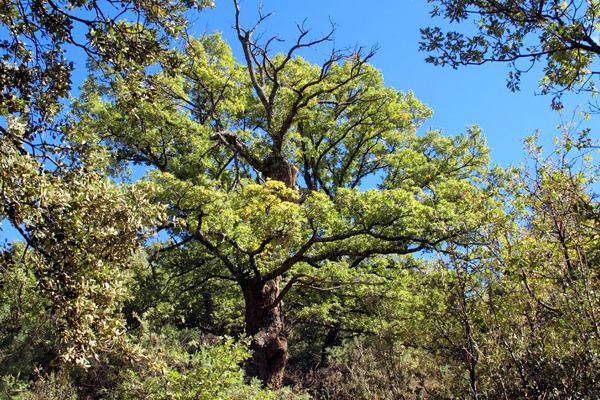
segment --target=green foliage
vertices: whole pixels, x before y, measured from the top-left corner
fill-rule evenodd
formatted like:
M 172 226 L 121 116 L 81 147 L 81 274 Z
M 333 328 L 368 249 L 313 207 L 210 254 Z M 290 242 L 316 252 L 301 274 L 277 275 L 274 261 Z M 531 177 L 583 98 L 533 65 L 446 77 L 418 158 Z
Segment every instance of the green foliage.
M 593 398 L 598 391 L 599 308 L 597 283 L 599 207 L 592 191 L 598 171 L 586 153 L 580 162 L 569 158 L 572 151 L 590 148 L 587 132 L 561 142 L 553 158 L 543 158 L 535 139 L 529 139 L 535 168 L 491 169 L 484 139 L 478 127 L 469 127 L 464 135 L 448 136 L 439 131 L 417 132 L 432 112 L 412 95 L 385 86 L 381 73 L 367 62 L 373 55 L 361 49 L 345 54 L 335 52 L 319 66 L 297 55 L 298 50 L 330 40 L 331 34 L 310 42 L 303 27 L 288 53 L 271 54 L 268 42 L 259 43 L 240 25 L 237 1 L 236 27 L 245 60 L 239 63 L 219 34 L 184 39 L 179 46 L 165 47 L 184 27 L 183 13 L 192 3 L 145 1 L 111 4 L 140 17 L 136 24 L 109 19 L 96 2 L 38 4 L 28 8 L 5 4 L 0 23 L 14 39 L 22 35 L 26 42 L 1 42 L 3 84 L 0 114 L 7 118 L 0 137 L 0 215 L 21 233 L 25 242 L 5 246 L 0 256 L 0 395 L 4 398 L 219 399 L 298 399 L 308 397 L 281 388 L 290 342 L 291 370 L 288 381 L 320 398 L 352 399 L 389 398 Z M 427 50 L 443 52 L 433 63 L 453 65 L 547 57 L 543 90 L 595 90 L 589 76 L 597 45 L 594 40 L 596 5 L 589 2 L 579 11 L 576 3 L 444 1 L 435 13 L 459 22 L 479 13 L 478 32 L 473 38 L 424 29 Z M 60 100 L 69 90 L 70 63 L 62 56 L 64 46 L 77 43 L 70 28 L 79 23 L 86 25 L 91 74 L 69 116 L 61 114 Z M 146 166 L 148 175 L 133 184 L 126 171 L 133 164 Z M 541 44 L 528 44 L 536 33 Z M 70 13 L 86 8 L 82 18 Z M 39 44 L 34 55 L 27 43 Z M 516 89 L 518 70 L 511 83 Z
M 241 335 L 244 329 L 243 318 L 243 303 L 239 289 L 235 283 L 218 277 L 218 267 L 213 259 L 205 258 L 200 250 L 190 247 L 184 250 L 176 248 L 168 252 L 161 251 L 154 253 L 150 264 L 146 252 L 139 254 L 132 267 L 131 298 L 126 302 L 123 312 L 133 324 L 137 323 L 132 314 L 142 315 L 152 309 L 152 320 L 154 324 L 171 324 L 181 327 L 198 328 L 216 335 Z M 158 244 L 147 249 L 150 253 L 162 247 Z
M 246 384 L 241 364 L 251 355 L 245 341 L 202 334 L 196 330 L 178 329 L 167 324 L 161 328 L 151 328 L 146 320 L 142 320 L 140 326 L 136 329 L 134 343 L 144 349 L 144 355 L 130 367 L 119 371 L 118 384 L 107 396 L 111 399 L 201 399 L 205 400 L 228 399 L 302 399 L 306 397 L 295 395 L 288 388 L 278 392 L 262 388 L 256 380 Z
M 124 324 L 119 312 L 124 300 L 128 298 L 129 262 L 143 240 L 159 222 L 162 209 L 150 203 L 153 190 L 146 182 L 128 186 L 111 181 L 106 174 L 105 151 L 80 139 L 84 136 L 62 112 L 64 99 L 70 89 L 73 64 L 67 57 L 66 48 L 71 45 L 82 48 L 94 63 L 109 65 L 117 71 L 137 71 L 168 57 L 163 48 L 171 38 L 180 34 L 184 26 L 183 12 L 195 4 L 184 2 L 110 2 L 116 14 L 111 16 L 105 6 L 94 1 L 84 2 L 59 1 L 55 2 L 5 2 L 0 5 L 0 29 L 7 39 L 0 41 L 0 114 L 3 124 L 0 128 L 0 176 L 2 187 L 0 202 L 0 219 L 7 219 L 22 235 L 28 248 L 21 259 L 28 265 L 22 269 L 27 277 L 33 276 L 40 298 L 26 291 L 33 305 L 44 304 L 40 314 L 47 314 L 48 320 L 40 324 L 43 332 L 55 334 L 51 348 L 62 361 L 87 368 L 103 350 L 113 349 L 124 333 Z M 22 316 L 16 330 L 41 321 L 33 315 Z M 114 17 L 129 13 L 137 18 L 138 24 L 129 24 Z M 75 35 L 75 26 L 84 29 Z M 11 270 L 10 261 L 2 270 Z
M 77 391 L 73 382 L 65 369 L 52 372 L 44 372 L 45 368 L 52 364 L 58 353 L 58 332 L 61 324 L 60 313 L 52 312 L 52 302 L 47 298 L 40 295 L 31 259 L 24 244 L 18 242 L 2 252 L 2 259 L 0 266 L 0 399 L 38 399 L 45 398 L 76 399 Z
M 114 340 L 121 336 L 124 328 L 119 313 L 120 306 L 127 297 L 128 265 L 142 238 L 151 233 L 146 227 L 156 225 L 163 209 L 150 204 L 151 189 L 144 183 L 127 187 L 110 182 L 102 173 L 101 153 L 81 149 L 77 152 L 68 149 L 58 154 L 49 152 L 43 157 L 51 161 L 53 156 L 86 157 L 84 161 L 68 164 L 59 160 L 53 173 L 44 169 L 37 158 L 27 153 L 21 153 L 4 141 L 5 156 L 0 162 L 3 190 L 0 216 L 8 218 L 21 233 L 31 250 L 27 258 L 28 267 L 35 276 L 37 287 L 51 303 L 51 311 L 59 317 L 56 328 L 61 342 L 61 357 L 64 361 L 86 367 L 98 349 L 113 347 Z
M 440 368 L 435 364 L 435 358 L 423 351 L 405 348 L 398 340 L 388 341 L 376 336 L 372 338 L 351 340 L 330 352 L 330 363 L 328 367 L 317 371 L 312 377 L 313 389 L 319 399 L 348 399 L 388 399 L 459 398 L 451 389 L 453 376 L 446 369 Z
M 587 156 L 576 164 L 566 142 L 560 143 L 554 156 L 543 158 L 537 151 L 533 153 L 535 167 L 531 170 L 524 169 L 520 172 L 518 190 L 515 195 L 515 215 L 520 218 L 518 227 L 508 231 L 507 241 L 503 246 L 501 265 L 505 273 L 518 282 L 516 289 L 520 292 L 511 311 L 520 310 L 518 318 L 527 318 L 527 324 L 516 329 L 528 339 L 517 342 L 513 340 L 509 348 L 524 386 L 521 393 L 538 393 L 548 396 L 552 393 L 560 393 L 564 396 L 588 397 L 597 392 L 597 354 L 600 341 L 597 320 L 598 307 L 596 271 L 598 256 L 596 243 L 597 233 L 597 205 L 590 192 L 597 177 L 596 167 Z M 507 329 L 507 335 L 515 336 L 514 326 Z
M 295 324 L 293 337 L 301 351 L 312 352 L 313 359 L 293 353 L 291 376 L 295 383 L 308 388 L 319 398 L 541 398 L 593 398 L 598 391 L 597 364 L 598 338 L 597 333 L 598 291 L 596 275 L 597 253 L 597 204 L 591 194 L 598 169 L 587 153 L 573 155 L 572 138 L 566 137 L 550 157 L 541 157 L 541 148 L 534 139 L 530 139 L 532 167 L 511 170 L 510 184 L 502 186 L 510 213 L 491 213 L 479 229 L 485 244 L 448 248 L 445 254 L 425 262 L 405 261 L 402 273 L 383 263 L 374 265 L 377 275 L 385 279 L 385 286 L 345 288 L 338 292 L 335 301 L 311 308 L 313 313 L 290 313 Z M 304 303 L 325 303 L 327 297 L 301 292 L 290 300 Z M 326 333 L 338 329 L 337 342 L 323 342 Z M 319 352 L 326 352 L 328 356 L 319 360 Z
M 32 269 L 27 262 L 24 243 L 15 243 L 12 248 L 3 250 L 0 266 L 0 376 L 18 376 L 24 380 L 31 378 L 35 365 L 46 364 L 53 358 L 52 344 L 55 339 L 54 330 L 56 320 L 54 316 L 45 314 L 50 305 L 50 300 L 40 297 L 36 287 L 36 280 Z
M 437 65 L 476 65 L 488 62 L 508 62 L 512 69 L 508 76 L 508 86 L 513 90 L 518 90 L 521 74 L 529 70 L 533 64 L 542 63 L 544 74 L 541 80 L 542 93 L 554 93 L 553 108 L 561 109 L 560 94 L 565 90 L 591 92 L 595 97 L 594 61 L 600 50 L 597 40 L 598 34 L 597 18 L 600 10 L 598 1 L 573 1 L 551 0 L 520 1 L 438 0 L 429 0 L 435 4 L 432 14 L 458 23 L 473 22 L 475 26 L 475 33 L 468 35 L 453 31 L 445 32 L 439 27 L 422 29 L 421 50 L 438 54 L 428 56 L 427 61 Z
M 484 246 L 470 246 L 462 250 L 456 248 L 419 272 L 402 280 L 412 297 L 395 290 L 404 301 L 393 300 L 391 313 L 386 313 L 379 336 L 387 339 L 394 353 L 384 347 L 375 350 L 380 358 L 389 353 L 404 359 L 417 360 L 420 370 L 411 370 L 409 365 L 385 380 L 384 371 L 394 371 L 390 362 L 384 369 L 371 359 L 365 367 L 348 373 L 360 376 L 358 383 L 371 379 L 399 384 L 408 399 L 421 391 L 431 398 L 447 397 L 464 398 L 537 398 L 594 397 L 598 390 L 597 370 L 598 332 L 596 320 L 598 309 L 596 267 L 597 207 L 589 193 L 596 178 L 595 166 L 588 161 L 574 162 L 568 150 L 559 146 L 553 158 L 542 158 L 537 151 L 539 147 L 532 140 L 534 169 L 513 170 L 512 183 L 507 188 L 511 214 L 494 219 L 486 228 L 488 240 Z M 350 382 L 346 387 L 341 380 L 334 387 L 338 390 L 358 390 Z
M 63 371 L 58 372 L 50 372 L 49 374 L 41 376 L 32 384 L 30 388 L 26 388 L 22 385 L 12 387 L 6 399 L 25 400 L 52 399 L 57 399 L 74 400 L 78 399 L 78 390 L 74 385 L 69 375 Z
M 48 129 L 53 130 L 54 135 L 59 134 L 61 126 L 52 124 L 62 108 L 60 100 L 66 98 L 71 88 L 71 76 L 74 66 L 67 53 L 68 46 L 80 47 L 95 62 L 108 63 L 118 69 L 138 69 L 153 64 L 161 57 L 162 49 L 170 39 L 181 34 L 187 23 L 184 14 L 188 8 L 212 6 L 211 2 L 145 0 L 133 3 L 118 1 L 109 1 L 110 7 L 94 0 L 86 1 L 63 0 L 31 3 L 19 1 L 13 2 L 3 2 L 0 6 L 0 28 L 5 39 L 0 42 L 0 116 L 19 115 L 28 126 L 22 139 L 29 140 Z M 134 24 L 125 22 L 124 15 L 138 22 Z M 9 135 L 5 125 L 2 129 L 2 135 Z

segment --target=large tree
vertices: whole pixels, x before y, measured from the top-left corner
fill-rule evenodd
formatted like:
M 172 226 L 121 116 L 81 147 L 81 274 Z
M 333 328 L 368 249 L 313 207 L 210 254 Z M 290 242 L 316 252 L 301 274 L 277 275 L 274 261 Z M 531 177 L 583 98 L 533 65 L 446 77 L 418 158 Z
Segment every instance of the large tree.
M 189 39 L 180 54 L 174 54 L 158 73 L 130 77 L 100 62 L 99 73 L 89 80 L 79 107 L 81 123 L 97 134 L 113 152 L 115 162 L 134 162 L 152 167 L 148 178 L 163 191 L 158 200 L 168 206 L 172 218 L 167 230 L 171 238 L 153 257 L 164 261 L 172 251 L 182 265 L 172 276 L 189 281 L 191 290 L 218 279 L 235 283 L 244 300 L 245 331 L 251 338 L 253 354 L 246 371 L 274 387 L 281 387 L 288 351 L 283 298 L 295 287 L 329 290 L 337 286 L 380 283 L 375 270 L 399 263 L 403 255 L 445 249 L 445 243 L 470 241 L 491 205 L 485 177 L 489 162 L 483 138 L 476 127 L 465 135 L 452 137 L 433 131 L 418 135 L 416 129 L 432 112 L 412 95 L 384 86 L 381 73 L 367 63 L 373 54 L 358 48 L 346 54 L 335 51 L 319 66 L 298 57 L 297 52 L 329 41 L 331 34 L 314 40 L 302 25 L 298 37 L 284 54 L 272 54 L 270 48 L 276 38 L 260 42 L 253 35 L 264 16 L 250 30 L 241 26 L 239 5 L 235 1 L 237 33 L 244 60 L 239 64 L 219 34 Z

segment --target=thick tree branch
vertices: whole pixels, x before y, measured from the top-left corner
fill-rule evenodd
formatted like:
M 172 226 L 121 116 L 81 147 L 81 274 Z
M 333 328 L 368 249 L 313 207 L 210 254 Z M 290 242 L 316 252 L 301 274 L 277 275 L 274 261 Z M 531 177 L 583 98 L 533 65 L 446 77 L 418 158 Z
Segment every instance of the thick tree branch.
M 215 133 L 211 135 L 210 139 L 221 143 L 231 150 L 231 151 L 240 156 L 254 168 L 258 172 L 263 172 L 263 163 L 253 156 L 250 152 L 247 145 L 235 134 L 230 132 L 221 131 Z
M 317 277 L 304 273 L 300 273 L 291 278 L 286 285 L 281 291 L 275 300 L 269 305 L 264 308 L 268 310 L 275 308 L 280 304 L 287 293 L 295 286 L 299 286 L 323 292 L 333 291 L 345 286 L 354 285 L 371 285 L 373 286 L 384 285 L 380 282 L 366 282 L 358 280 L 351 281 L 331 280 Z M 335 285 L 331 287 L 324 287 L 314 286 L 315 283 Z M 307 278 L 311 281 L 303 281 L 302 278 Z
M 270 272 L 265 274 L 262 281 L 266 282 L 282 275 L 299 262 L 304 262 L 314 265 L 320 262 L 328 260 L 337 260 L 344 256 L 365 258 L 374 255 L 384 255 L 395 254 L 399 255 L 415 253 L 428 248 L 436 248 L 439 244 L 448 239 L 448 237 L 434 241 L 423 239 L 404 236 L 388 236 L 375 233 L 365 229 L 348 232 L 343 234 L 320 238 L 313 235 L 295 254 L 284 261 L 281 266 Z M 362 235 L 369 236 L 384 242 L 380 245 L 364 250 L 356 250 L 344 248 L 340 249 L 334 249 L 308 256 L 305 254 L 312 248 L 314 244 L 321 243 L 343 242 L 345 240 Z M 408 247 L 410 243 L 416 243 L 417 245 L 413 247 Z M 402 242 L 402 246 L 397 245 Z

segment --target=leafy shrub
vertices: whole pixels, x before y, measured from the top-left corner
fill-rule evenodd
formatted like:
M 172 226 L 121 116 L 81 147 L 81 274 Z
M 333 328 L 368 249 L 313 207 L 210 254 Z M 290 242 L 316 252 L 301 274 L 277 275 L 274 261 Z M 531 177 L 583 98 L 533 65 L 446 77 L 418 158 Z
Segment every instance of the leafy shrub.
M 294 394 L 288 388 L 278 392 L 262 388 L 258 381 L 246 382 L 241 364 L 251 355 L 245 342 L 211 335 L 203 335 L 198 330 L 180 329 L 170 325 L 159 328 L 151 328 L 146 321 L 142 319 L 135 340 L 136 344 L 144 349 L 142 357 L 133 365 L 120 371 L 117 378 L 119 382 L 115 390 L 108 394 L 108 398 L 115 400 L 136 399 L 193 399 L 197 400 L 230 399 L 255 399 L 259 400 L 292 399 L 300 400 L 308 397 Z

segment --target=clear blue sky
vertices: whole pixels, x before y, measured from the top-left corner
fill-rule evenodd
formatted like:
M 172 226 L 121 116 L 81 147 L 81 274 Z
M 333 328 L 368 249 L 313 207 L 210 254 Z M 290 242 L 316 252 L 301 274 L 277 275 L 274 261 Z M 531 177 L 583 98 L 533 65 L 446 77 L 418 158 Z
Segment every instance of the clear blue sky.
M 252 26 L 257 19 L 259 3 L 263 5 L 263 13 L 275 12 L 259 31 L 264 37 L 277 36 L 286 39 L 288 44 L 295 38 L 296 30 L 295 23 L 306 19 L 306 27 L 311 28 L 313 37 L 327 33 L 330 27 L 330 20 L 338 25 L 335 35 L 335 46 L 341 48 L 358 44 L 367 47 L 377 44 L 380 48 L 371 63 L 382 71 L 387 85 L 403 91 L 413 91 L 419 99 L 433 109 L 435 115 L 423 128 L 443 129 L 445 133 L 453 135 L 463 133 L 466 125 L 480 125 L 487 139 L 493 162 L 506 166 L 511 163 L 516 164 L 524 160 L 522 139 L 540 129 L 545 143 L 551 143 L 551 138 L 560 134 L 555 127 L 561 123 L 561 116 L 550 108 L 551 97 L 535 95 L 538 91 L 539 69 L 524 76 L 520 92 L 513 93 L 506 86 L 507 64 L 495 64 L 464 67 L 458 69 L 435 67 L 423 61 L 427 54 L 418 51 L 420 36 L 419 28 L 434 25 L 445 26 L 445 21 L 438 18 L 432 19 L 429 14 L 432 6 L 424 0 L 383 0 L 368 2 L 353 0 L 305 0 L 301 1 L 241 0 L 242 19 L 246 27 Z M 220 31 L 232 47 L 239 60 L 243 57 L 233 29 L 234 11 L 232 0 L 216 0 L 216 7 L 196 16 L 192 31 L 196 33 Z M 583 95 L 572 95 L 565 101 L 564 118 L 570 120 L 577 103 L 583 103 L 582 111 L 587 101 Z M 321 50 L 308 55 L 313 63 L 325 59 L 331 45 L 324 45 Z M 466 25 L 458 27 L 463 31 L 470 28 Z

